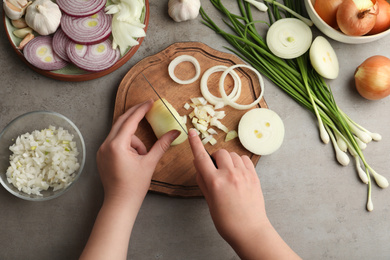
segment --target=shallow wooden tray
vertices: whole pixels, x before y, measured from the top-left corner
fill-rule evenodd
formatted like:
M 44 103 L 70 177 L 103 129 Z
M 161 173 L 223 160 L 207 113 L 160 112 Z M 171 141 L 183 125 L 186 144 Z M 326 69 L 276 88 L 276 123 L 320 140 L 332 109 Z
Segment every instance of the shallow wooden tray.
M 176 57 L 184 54 L 193 56 L 199 61 L 201 68 L 201 75 L 208 69 L 216 65 L 231 66 L 235 64 L 244 64 L 241 60 L 232 54 L 224 53 L 213 49 L 204 44 L 197 42 L 184 42 L 174 44 L 162 51 L 141 61 L 131 68 L 120 83 L 117 93 L 113 119 L 114 123 L 129 107 L 152 98 L 157 101 L 157 96 L 145 80 L 141 73 L 145 75 L 160 95 L 173 105 L 180 115 L 187 115 L 191 112 L 183 107 L 186 102 L 191 103 L 190 98 L 202 96 L 200 90 L 200 78 L 192 84 L 180 85 L 174 82 L 168 75 L 168 65 Z M 158 164 L 152 179 L 150 190 L 156 192 L 174 196 L 186 197 L 203 196 L 196 182 L 196 171 L 193 165 L 193 157 L 188 141 L 169 149 Z M 235 70 L 240 76 L 242 83 L 242 92 L 238 102 L 244 104 L 249 104 L 257 98 L 260 91 L 260 85 L 257 77 L 251 70 L 239 68 Z M 260 157 L 245 150 L 237 138 L 228 142 L 224 141 L 226 134 L 218 129 L 217 144 L 213 146 L 209 144 L 204 145 L 210 154 L 221 148 L 236 152 L 241 155 L 247 154 L 256 165 Z M 149 150 L 157 139 L 146 119 L 142 120 L 136 133 Z M 241 116 L 247 111 L 238 110 L 228 107 L 223 107 L 227 115 L 221 122 L 231 130 L 236 129 Z M 178 77 L 184 79 L 192 78 L 196 71 L 190 62 L 183 62 L 176 67 L 175 72 Z M 217 72 L 211 75 L 208 81 L 209 90 L 218 97 L 218 83 L 221 73 Z M 233 88 L 233 79 L 227 76 L 225 86 L 227 92 Z M 257 107 L 267 107 L 266 102 L 263 98 Z M 186 127 L 191 128 L 190 119 Z

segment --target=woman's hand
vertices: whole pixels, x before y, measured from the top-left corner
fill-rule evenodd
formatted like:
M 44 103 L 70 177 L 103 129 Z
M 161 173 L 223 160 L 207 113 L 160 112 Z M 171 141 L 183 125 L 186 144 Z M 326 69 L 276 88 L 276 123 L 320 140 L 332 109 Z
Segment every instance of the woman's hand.
M 217 229 L 220 234 L 233 248 L 242 259 L 300 259 L 280 237 L 267 218 L 260 182 L 252 162 L 248 156 L 240 156 L 235 153 L 230 153 L 225 150 L 219 150 L 212 155 L 216 162 L 218 168 L 215 167 L 210 157 L 206 151 L 200 139 L 195 131 L 189 130 L 189 140 L 194 157 L 194 164 L 197 170 L 197 182 L 207 201 L 212 218 Z
M 98 168 L 104 188 L 106 198 L 116 197 L 127 200 L 135 197 L 142 201 L 148 191 L 153 173 L 158 162 L 163 155 L 169 148 L 172 141 L 177 138 L 180 132 L 176 131 L 171 131 L 167 133 L 158 140 L 148 152 L 145 146 L 142 142 L 135 134 L 138 124 L 142 120 L 153 104 L 152 100 L 137 105 L 131 108 L 119 118 L 113 126 L 109 134 L 97 153 L 97 158 Z

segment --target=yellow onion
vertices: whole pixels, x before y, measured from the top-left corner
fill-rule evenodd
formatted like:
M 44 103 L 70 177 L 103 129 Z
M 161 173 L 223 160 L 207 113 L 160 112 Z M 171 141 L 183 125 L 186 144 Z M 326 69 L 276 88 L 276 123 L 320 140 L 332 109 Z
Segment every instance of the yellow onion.
M 341 31 L 345 34 L 351 36 L 359 36 L 367 34 L 374 26 L 376 21 L 376 17 L 378 13 L 378 7 L 377 0 L 344 0 L 339 6 L 337 12 L 337 23 Z
M 390 59 L 384 56 L 379 55 L 375 55 L 365 60 L 357 69 L 354 76 L 355 78 L 355 85 L 357 90 L 361 96 L 367 99 L 372 100 L 376 100 L 384 98 L 390 94 Z

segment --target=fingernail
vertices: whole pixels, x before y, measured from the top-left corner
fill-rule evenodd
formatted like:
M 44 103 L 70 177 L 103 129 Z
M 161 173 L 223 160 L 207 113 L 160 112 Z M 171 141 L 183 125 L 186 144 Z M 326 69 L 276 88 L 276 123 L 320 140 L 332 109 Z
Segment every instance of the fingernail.
M 189 136 L 192 137 L 197 136 L 198 135 L 195 129 L 190 129 L 189 132 Z
M 172 130 L 172 134 L 171 137 L 172 141 L 176 139 L 181 133 L 179 130 Z

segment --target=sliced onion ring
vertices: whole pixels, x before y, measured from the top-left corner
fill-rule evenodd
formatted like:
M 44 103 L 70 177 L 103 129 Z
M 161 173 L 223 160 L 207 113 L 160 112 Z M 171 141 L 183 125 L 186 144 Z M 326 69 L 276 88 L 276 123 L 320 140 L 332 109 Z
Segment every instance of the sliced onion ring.
M 105 14 L 103 10 L 91 16 L 85 17 L 74 17 L 64 14 L 62 15 L 61 20 L 61 27 L 64 33 L 72 40 L 77 43 L 82 44 L 93 44 L 101 42 L 108 38 L 111 34 L 111 29 L 112 19 L 111 15 Z
M 221 65 L 217 65 L 217 66 L 212 67 L 205 71 L 201 79 L 200 87 L 203 97 L 210 103 L 214 105 L 215 105 L 221 102 L 225 103 L 223 99 L 215 96 L 211 94 L 208 88 L 207 82 L 210 75 L 216 72 L 224 72 L 229 67 Z M 237 73 L 233 70 L 228 73 L 232 76 L 232 77 L 234 81 L 234 85 L 233 89 L 229 95 L 227 97 L 234 102 L 235 101 L 240 97 L 241 93 L 241 80 Z
M 68 64 L 65 60 L 61 59 L 53 50 L 52 45 L 52 36 L 38 36 L 33 39 L 25 46 L 23 50 L 24 56 L 29 63 L 38 68 L 44 70 L 58 70 L 64 67 Z
M 188 55 L 182 55 L 175 58 L 175 59 L 171 61 L 168 67 L 168 73 L 172 80 L 179 84 L 190 84 L 194 82 L 199 78 L 200 74 L 200 65 L 196 58 L 192 56 Z M 174 71 L 177 65 L 186 61 L 190 62 L 194 65 L 196 72 L 195 76 L 193 78 L 186 80 L 182 80 L 176 77 Z
M 56 2 L 57 4 L 63 12 L 71 16 L 78 17 L 83 17 L 88 16 L 94 14 L 98 12 L 104 8 L 106 4 L 106 0 L 96 0 L 92 1 L 78 0 L 57 0 Z
M 70 60 L 78 67 L 87 71 L 101 71 L 107 69 L 116 63 L 120 57 L 120 53 L 118 49 L 112 49 L 112 43 L 110 39 L 105 40 L 107 41 L 92 45 L 82 45 L 70 42 L 67 47 L 67 54 Z
M 71 40 L 68 38 L 62 30 L 61 28 L 58 28 L 54 35 L 53 34 L 53 39 L 52 43 L 53 51 L 60 57 L 64 60 L 69 62 L 70 61 L 67 55 L 66 51 L 66 47 Z
M 221 76 L 219 83 L 219 88 L 222 98 L 226 103 L 227 104 L 236 109 L 243 110 L 249 109 L 259 103 L 263 95 L 264 89 L 264 83 L 263 79 L 261 75 L 257 70 L 250 66 L 243 64 L 238 64 L 230 67 L 225 70 Z M 256 73 L 257 76 L 259 80 L 260 86 L 260 93 L 258 97 L 255 101 L 250 104 L 245 105 L 239 104 L 231 100 L 227 95 L 224 88 L 224 81 L 228 73 L 238 67 L 241 67 L 249 69 Z

